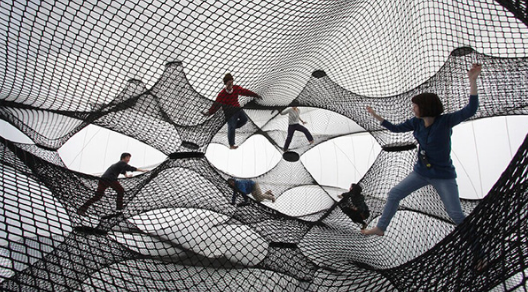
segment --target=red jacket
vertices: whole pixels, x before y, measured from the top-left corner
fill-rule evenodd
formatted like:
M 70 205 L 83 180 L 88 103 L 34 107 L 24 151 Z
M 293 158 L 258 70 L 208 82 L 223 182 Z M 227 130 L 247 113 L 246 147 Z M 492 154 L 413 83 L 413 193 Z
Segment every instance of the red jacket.
M 213 114 L 221 107 L 219 106 L 225 105 L 233 107 L 240 108 L 240 105 L 238 99 L 238 95 L 244 96 L 257 97 L 257 94 L 247 89 L 242 88 L 242 87 L 237 85 L 233 85 L 233 89 L 232 93 L 228 94 L 225 88 L 219 93 L 213 105 L 209 110 L 209 114 Z

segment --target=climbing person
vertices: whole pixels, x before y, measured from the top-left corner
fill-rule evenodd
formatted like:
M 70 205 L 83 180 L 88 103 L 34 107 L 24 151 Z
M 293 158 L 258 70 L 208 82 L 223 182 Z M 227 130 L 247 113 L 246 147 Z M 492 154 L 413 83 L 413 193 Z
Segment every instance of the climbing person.
M 302 126 L 307 123 L 300 118 L 300 110 L 296 105 L 279 113 L 282 115 L 288 114 L 288 124 L 287 137 L 283 149 L 285 152 L 288 151 L 289 146 L 293 137 L 295 131 L 300 131 L 305 134 L 306 137 L 310 144 L 314 144 L 314 140 L 311 134 L 307 128 Z M 302 121 L 302 125 L 298 123 Z
M 367 224 L 365 221 L 370 215 L 369 209 L 365 201 L 364 195 L 362 193 L 362 187 L 358 184 L 353 183 L 350 187 L 348 192 L 338 195 L 338 198 L 346 200 L 345 204 L 342 205 L 341 209 L 347 216 L 351 218 L 353 222 L 360 223 L 362 230 L 366 228 Z
M 398 184 L 390 190 L 386 204 L 376 227 L 370 229 L 362 230 L 362 234 L 383 236 L 391 220 L 398 208 L 400 201 L 411 193 L 427 185 L 432 185 L 438 192 L 448 214 L 458 226 L 465 218 L 460 202 L 455 169 L 450 157 L 452 128 L 474 115 L 478 108 L 478 102 L 477 79 L 481 72 L 482 66 L 478 64 L 474 64 L 467 74 L 470 86 L 469 103 L 461 110 L 447 114 L 442 114 L 444 110 L 442 103 L 437 95 L 433 93 L 423 93 L 412 97 L 412 110 L 416 116 L 400 124 L 394 125 L 380 116 L 371 108 L 367 106 L 367 111 L 385 127 L 392 132 L 407 132 L 412 131 L 419 144 L 417 161 L 412 172 Z
M 131 157 L 131 153 L 122 153 L 120 157 L 120 161 L 110 166 L 104 173 L 99 180 L 97 189 L 95 195 L 85 203 L 77 210 L 77 214 L 84 215 L 89 207 L 94 203 L 99 200 L 103 197 L 106 189 L 110 187 L 117 192 L 116 205 L 116 209 L 118 213 L 122 211 L 123 207 L 124 189 L 118 181 L 119 174 L 123 174 L 126 177 L 131 177 L 126 173 L 135 171 L 146 172 L 146 170 L 141 169 L 128 165 Z
M 241 206 L 249 204 L 249 198 L 247 194 L 251 193 L 256 201 L 260 202 L 266 199 L 271 200 L 274 204 L 275 200 L 276 200 L 270 189 L 263 194 L 258 183 L 252 180 L 242 180 L 230 178 L 228 181 L 229 186 L 233 189 L 233 194 L 231 204 L 234 205 L 236 204 L 236 200 L 238 193 L 243 194 L 244 202 L 238 205 Z
M 240 95 L 245 96 L 254 97 L 258 99 L 263 99 L 258 94 L 237 85 L 233 85 L 234 79 L 230 73 L 226 73 L 223 79 L 225 87 L 221 90 L 211 108 L 203 113 L 203 115 L 208 116 L 213 114 L 221 107 L 222 107 L 228 127 L 228 141 L 230 149 L 236 149 L 239 147 L 235 145 L 235 130 L 243 126 L 247 123 L 248 119 L 244 111 L 240 106 L 238 98 Z

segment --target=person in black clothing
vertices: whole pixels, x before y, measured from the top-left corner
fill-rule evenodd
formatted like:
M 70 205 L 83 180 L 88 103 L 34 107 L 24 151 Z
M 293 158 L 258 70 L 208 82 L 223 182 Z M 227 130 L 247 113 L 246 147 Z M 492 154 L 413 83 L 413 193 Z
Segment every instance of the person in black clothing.
M 91 205 L 102 198 L 106 189 L 110 187 L 117 192 L 116 205 L 117 212 L 121 212 L 123 208 L 124 189 L 118 181 L 119 174 L 123 174 L 126 177 L 131 177 L 126 173 L 129 171 L 139 171 L 144 172 L 147 170 L 140 169 L 129 165 L 128 162 L 130 161 L 131 155 L 130 153 L 122 153 L 120 161 L 110 166 L 101 177 L 99 181 L 97 190 L 94 197 L 90 199 L 83 205 L 78 209 L 77 213 L 80 215 L 84 215 L 89 207 Z
M 362 194 L 362 187 L 357 184 L 352 184 L 349 190 L 350 191 L 337 196 L 341 199 L 345 198 L 346 202 L 341 207 L 342 211 L 351 218 L 353 222 L 362 224 L 361 229 L 366 229 L 367 225 L 365 221 L 370 215 L 369 209 L 364 200 L 364 196 Z

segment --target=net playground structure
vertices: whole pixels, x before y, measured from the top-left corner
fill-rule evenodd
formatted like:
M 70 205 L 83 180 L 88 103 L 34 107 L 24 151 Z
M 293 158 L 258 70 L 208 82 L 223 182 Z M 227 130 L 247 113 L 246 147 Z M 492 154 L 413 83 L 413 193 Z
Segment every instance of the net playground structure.
M 227 174 L 216 168 L 202 155 L 211 143 L 227 144 L 226 126 L 222 111 L 208 118 L 200 113 L 211 106 L 227 67 L 238 78 L 235 82 L 260 94 L 265 99 L 245 103 L 250 122 L 236 132 L 238 146 L 253 135 L 262 135 L 279 149 L 287 136 L 277 121 L 279 111 L 296 99 L 300 106 L 323 109 L 340 119 L 352 120 L 373 136 L 383 149 L 361 181 L 371 213 L 367 223 L 376 224 L 390 189 L 412 170 L 416 155 L 412 134 L 390 134 L 364 111 L 368 104 L 390 121 L 401 121 L 412 116 L 408 100 L 417 93 L 429 91 L 439 94 L 448 113 L 462 108 L 468 102 L 466 71 L 473 62 L 484 66 L 479 82 L 480 109 L 472 119 L 528 114 L 528 55 L 527 1 L 460 1 L 441 3 L 434 1 L 205 1 L 109 1 L 105 3 L 85 1 L 0 2 L 2 53 L 0 57 L 0 117 L 29 137 L 35 144 L 15 143 L 1 137 L 1 252 L 0 289 L 4 291 L 167 291 L 180 290 L 203 291 L 413 291 L 526 291 L 528 139 L 524 141 L 510 163 L 484 200 L 460 200 L 468 218 L 455 228 L 433 188 L 425 187 L 403 201 L 385 237 L 363 236 L 342 210 L 331 194 L 345 191 L 319 184 L 301 162 L 280 161 L 275 167 L 254 179 L 265 189 L 272 189 L 279 202 L 298 188 L 308 197 L 318 197 L 318 212 L 303 212 L 303 198 L 298 199 L 298 216 L 286 215 L 269 204 L 253 202 L 247 207 L 229 205 L 232 191 L 226 184 Z M 116 195 L 111 189 L 81 217 L 75 211 L 94 194 L 99 178 L 67 169 L 56 151 L 87 125 L 97 125 L 142 141 L 167 155 L 166 161 L 145 174 L 119 180 L 126 190 L 124 214 L 112 217 Z M 322 142 L 356 132 L 324 114 L 317 121 L 328 129 L 315 135 L 315 145 L 307 145 L 302 137 L 296 137 L 290 147 L 301 155 Z M 476 272 L 471 247 L 477 244 L 484 250 L 489 265 Z

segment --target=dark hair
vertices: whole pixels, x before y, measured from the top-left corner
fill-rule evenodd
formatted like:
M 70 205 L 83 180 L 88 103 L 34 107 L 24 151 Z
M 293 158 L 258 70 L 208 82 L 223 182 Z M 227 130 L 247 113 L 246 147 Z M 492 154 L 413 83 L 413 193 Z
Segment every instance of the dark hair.
M 235 183 L 235 179 L 234 178 L 230 178 L 226 181 L 228 182 L 228 186 L 232 189 L 237 192 L 241 192 L 240 191 L 237 187 Z M 233 182 L 233 185 L 230 184 L 230 182 Z
M 444 108 L 442 103 L 440 99 L 437 94 L 433 93 L 424 93 L 417 95 L 412 98 L 412 102 L 418 106 L 419 110 L 419 117 L 436 117 L 440 115 L 440 114 L 444 112 Z
M 224 84 L 228 84 L 226 83 L 230 80 L 234 80 L 232 75 L 229 73 L 225 74 L 225 75 L 223 79 Z
M 127 152 L 123 153 L 122 152 L 120 160 L 122 160 L 127 157 L 131 157 L 131 154 L 129 153 L 125 153 Z
M 361 194 L 362 190 L 362 187 L 358 184 L 353 183 L 352 186 L 352 188 L 351 193 L 355 195 L 357 194 Z

